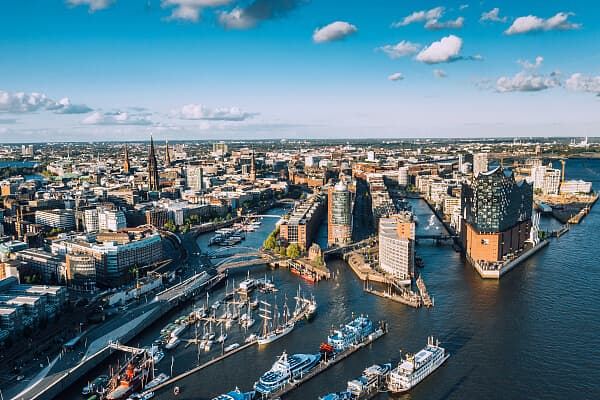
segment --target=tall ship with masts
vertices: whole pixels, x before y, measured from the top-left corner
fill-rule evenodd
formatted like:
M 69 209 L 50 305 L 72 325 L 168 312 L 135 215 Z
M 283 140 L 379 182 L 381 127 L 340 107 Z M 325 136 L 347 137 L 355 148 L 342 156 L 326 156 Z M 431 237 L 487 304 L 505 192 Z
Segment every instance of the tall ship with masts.
M 257 339 L 258 345 L 263 345 L 274 342 L 276 340 L 288 334 L 294 329 L 295 325 L 294 319 L 290 319 L 289 310 L 285 301 L 284 308 L 283 321 L 280 321 L 279 314 L 276 303 L 272 312 L 270 308 L 272 305 L 264 301 L 260 301 L 263 307 L 260 310 L 260 316 L 263 320 L 263 323 L 261 335 Z

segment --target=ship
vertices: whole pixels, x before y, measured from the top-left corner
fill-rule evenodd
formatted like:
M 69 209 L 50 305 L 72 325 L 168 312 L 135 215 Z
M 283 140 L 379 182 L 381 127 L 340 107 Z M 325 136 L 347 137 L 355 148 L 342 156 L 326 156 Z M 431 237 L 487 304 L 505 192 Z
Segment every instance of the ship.
M 284 304 L 284 319 L 283 323 L 279 324 L 279 315 L 276 304 L 273 313 L 271 312 L 269 303 L 262 301 L 263 306 L 260 316 L 263 320 L 263 325 L 262 334 L 257 339 L 258 345 L 263 345 L 271 343 L 280 338 L 290 333 L 294 329 L 295 325 L 294 321 L 289 319 L 289 311 L 286 304 Z M 270 317 L 272 313 L 274 317 Z
M 168 375 L 164 373 L 161 373 L 145 385 L 144 390 L 148 390 L 153 388 L 159 385 L 169 379 L 169 375 Z
M 324 396 L 319 397 L 320 400 L 352 400 L 365 398 L 369 395 L 374 393 L 380 389 L 385 383 L 387 377 L 392 369 L 391 364 L 376 364 L 369 367 L 364 370 L 362 375 L 358 378 L 348 381 L 346 391 L 340 392 L 330 393 Z
M 136 366 L 137 361 L 134 357 L 127 365 L 123 373 L 114 377 L 111 382 L 114 388 L 110 389 L 106 397 L 107 400 L 116 400 L 125 399 L 132 394 L 141 390 L 143 386 L 143 382 L 148 378 L 149 370 L 151 367 L 151 363 L 147 362 L 147 360 L 139 361 L 139 365 Z
M 439 346 L 439 342 L 435 341 L 433 337 L 429 337 L 427 346 L 414 355 L 407 355 L 389 375 L 388 380 L 388 388 L 391 393 L 402 393 L 410 390 L 433 372 L 447 360 L 450 356 L 443 348 Z
M 320 354 L 295 354 L 289 357 L 285 351 L 283 353 L 273 365 L 271 369 L 261 376 L 259 380 L 254 385 L 254 389 L 263 395 L 270 395 L 278 390 L 288 383 L 296 379 L 301 377 L 316 367 L 320 360 Z
M 336 353 L 346 350 L 351 346 L 362 341 L 366 337 L 374 331 L 373 324 L 371 320 L 361 315 L 350 322 L 344 325 L 339 329 L 333 330 L 332 334 L 328 336 L 327 343 L 333 347 Z
M 213 398 L 212 400 L 253 400 L 255 396 L 255 392 L 254 391 L 248 392 L 241 392 L 237 387 L 236 389 L 227 393 L 219 395 L 219 396 Z

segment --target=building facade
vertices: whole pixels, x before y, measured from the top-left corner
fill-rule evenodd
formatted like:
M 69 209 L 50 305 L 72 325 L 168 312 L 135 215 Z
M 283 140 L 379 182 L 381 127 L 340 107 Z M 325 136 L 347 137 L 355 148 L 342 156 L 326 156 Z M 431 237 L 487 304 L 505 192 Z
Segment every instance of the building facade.
M 405 213 L 379 219 L 379 266 L 381 270 L 395 279 L 401 281 L 406 281 L 411 279 L 414 275 L 414 254 L 415 224 L 410 213 Z
M 334 186 L 329 188 L 328 193 L 328 246 L 341 245 L 345 245 L 350 243 L 352 239 L 352 202 L 351 193 L 346 184 L 342 180 Z

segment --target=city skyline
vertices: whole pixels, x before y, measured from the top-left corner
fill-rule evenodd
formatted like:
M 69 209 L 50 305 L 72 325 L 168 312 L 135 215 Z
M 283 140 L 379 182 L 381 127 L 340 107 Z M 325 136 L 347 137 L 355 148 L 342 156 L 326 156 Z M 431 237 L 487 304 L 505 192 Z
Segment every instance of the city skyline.
M 410 2 L 394 4 L 378 1 L 368 5 L 352 0 L 342 7 L 331 1 L 257 0 L 167 0 L 143 1 L 103 0 L 6 1 L 0 22 L 2 60 L 0 71 L 0 142 L 98 141 L 103 140 L 147 140 L 152 131 L 157 139 L 190 140 L 289 138 L 380 138 L 538 136 L 598 136 L 600 121 L 595 113 L 600 92 L 599 54 L 594 52 L 600 29 L 593 24 L 599 13 L 590 2 L 478 2 Z

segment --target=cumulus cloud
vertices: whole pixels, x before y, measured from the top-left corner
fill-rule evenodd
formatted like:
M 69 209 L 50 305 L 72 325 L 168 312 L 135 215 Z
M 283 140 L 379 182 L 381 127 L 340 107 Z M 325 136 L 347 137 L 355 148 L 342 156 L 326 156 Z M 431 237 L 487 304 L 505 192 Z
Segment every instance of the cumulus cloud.
M 488 21 L 493 22 L 500 22 L 504 23 L 508 20 L 506 16 L 502 17 L 500 17 L 500 9 L 497 7 L 487 12 L 482 13 L 480 18 L 480 22 L 484 22 Z
M 449 62 L 461 59 L 459 54 L 463 43 L 462 39 L 454 35 L 450 35 L 443 38 L 439 41 L 434 42 L 420 51 L 416 57 L 417 60 L 428 64 L 432 64 Z
M 443 15 L 444 11 L 444 7 L 438 7 L 428 10 L 416 11 L 405 17 L 400 21 L 394 22 L 391 27 L 397 28 L 418 22 L 424 22 L 432 20 L 437 20 Z
M 232 0 L 162 0 L 161 4 L 163 8 L 172 8 L 171 14 L 167 19 L 174 20 L 180 20 L 192 22 L 196 22 L 199 20 L 201 12 L 204 8 L 224 6 L 230 4 Z
M 404 40 L 403 40 L 393 45 L 385 45 L 377 48 L 376 50 L 381 51 L 388 55 L 392 59 L 396 59 L 402 57 L 411 55 L 417 53 L 421 46 L 418 44 L 414 43 Z
M 313 41 L 316 43 L 321 43 L 333 41 L 341 40 L 358 31 L 357 27 L 347 22 L 341 21 L 336 21 L 323 27 L 315 29 L 313 36 Z
M 468 8 L 469 6 L 469 4 L 463 4 L 459 6 L 459 10 L 464 10 Z
M 142 117 L 126 112 L 119 111 L 113 112 L 107 112 L 95 111 L 81 121 L 82 124 L 89 125 L 152 125 L 153 122 L 144 117 Z
M 524 16 L 516 18 L 512 24 L 505 32 L 506 35 L 522 34 L 534 32 L 557 30 L 571 30 L 580 28 L 582 24 L 573 23 L 568 20 L 570 16 L 575 15 L 572 13 L 560 12 L 555 15 L 547 19 L 545 19 L 532 15 Z
M 104 9 L 108 8 L 113 2 L 113 0 L 67 0 L 67 4 L 74 7 L 83 5 L 88 7 L 89 12 L 93 12 Z
M 434 77 L 439 78 L 445 78 L 448 76 L 446 72 L 444 70 L 440 69 L 434 69 L 433 72 Z
M 243 121 L 258 115 L 255 113 L 248 113 L 236 107 L 231 107 L 217 108 L 213 109 L 200 104 L 186 104 L 179 110 L 173 113 L 177 118 L 188 120 L 202 120 L 225 121 Z
M 593 93 L 600 96 L 600 76 L 588 76 L 581 73 L 573 73 L 565 82 L 565 87 L 569 90 L 573 91 Z
M 518 60 L 517 63 L 523 67 L 525 69 L 529 70 L 534 69 L 538 69 L 542 64 L 544 60 L 545 59 L 541 56 L 537 56 L 534 61 L 533 63 L 527 60 Z
M 59 114 L 77 114 L 89 112 L 93 110 L 84 104 L 73 104 L 69 98 L 64 98 L 58 101 L 53 100 L 43 93 L 30 93 L 18 92 L 12 93 L 4 91 L 0 91 L 0 112 L 9 113 L 24 113 L 41 111 L 45 110 L 52 111 Z
M 262 21 L 281 17 L 301 4 L 304 1 L 298 0 L 255 0 L 245 7 L 236 7 L 229 12 L 223 11 L 218 14 L 219 23 L 227 29 L 248 29 L 253 27 Z
M 464 23 L 464 17 L 459 17 L 454 20 L 450 20 L 442 22 L 436 19 L 428 20 L 425 25 L 425 28 L 432 30 L 449 29 L 459 29 L 463 27 Z
M 552 73 L 548 75 L 544 75 L 533 73 L 526 71 L 522 71 L 511 77 L 500 77 L 496 82 L 496 90 L 501 93 L 512 92 L 536 92 L 556 87 L 561 85 L 560 78 L 558 73 Z
M 404 79 L 403 73 L 397 72 L 388 76 L 388 80 L 393 81 L 399 81 Z

